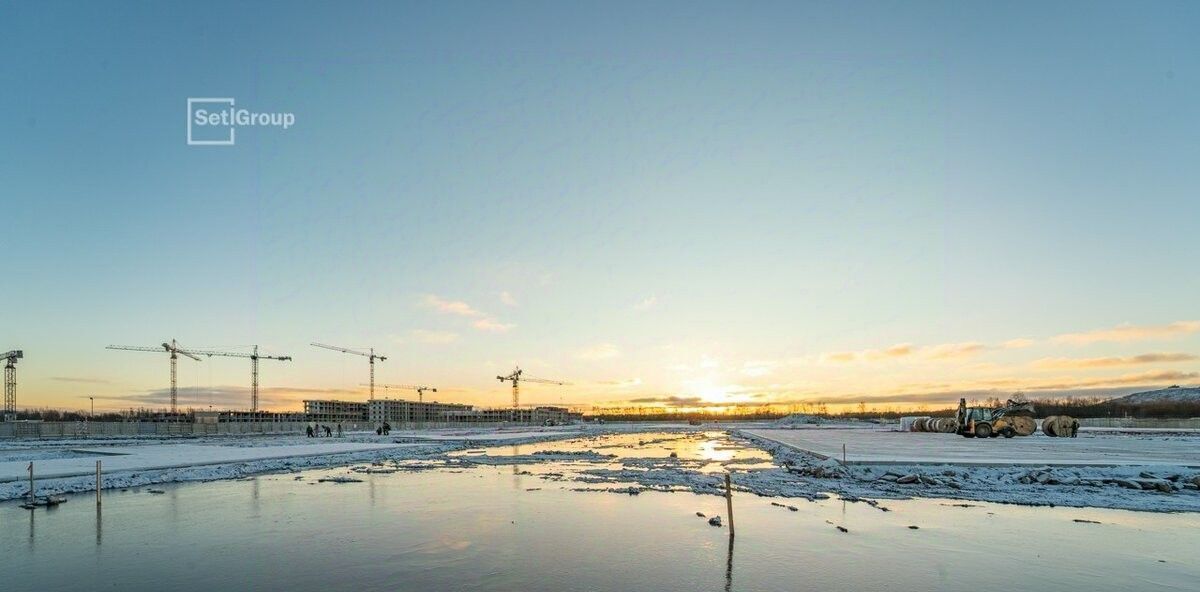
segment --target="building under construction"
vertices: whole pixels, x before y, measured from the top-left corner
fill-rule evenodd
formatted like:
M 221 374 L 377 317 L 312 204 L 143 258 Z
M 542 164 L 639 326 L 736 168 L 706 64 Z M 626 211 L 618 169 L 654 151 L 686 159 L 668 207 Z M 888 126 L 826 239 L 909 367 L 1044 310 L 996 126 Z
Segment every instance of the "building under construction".
M 368 413 L 368 403 L 360 402 L 336 400 L 304 400 L 304 414 L 307 421 L 328 422 L 365 422 L 369 420 Z
M 374 423 L 390 422 L 388 423 L 437 422 L 453 421 L 448 418 L 463 414 L 468 414 L 473 411 L 472 406 L 463 404 L 384 399 L 376 399 L 367 402 L 368 420 Z
M 334 400 L 304 400 L 304 414 L 308 421 L 336 423 L 341 422 L 369 422 L 375 424 L 386 422 L 397 425 L 408 423 L 486 424 L 513 423 L 535 425 L 558 425 L 580 421 L 583 415 L 563 407 L 542 406 L 531 408 L 478 408 L 463 404 L 385 399 L 376 399 L 366 402 L 358 402 Z

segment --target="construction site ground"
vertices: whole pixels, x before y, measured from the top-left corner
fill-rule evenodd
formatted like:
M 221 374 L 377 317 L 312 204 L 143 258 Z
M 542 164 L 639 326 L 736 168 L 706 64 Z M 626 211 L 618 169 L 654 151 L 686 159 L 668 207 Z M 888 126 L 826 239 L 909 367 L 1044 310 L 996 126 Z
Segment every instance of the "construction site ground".
M 953 434 L 904 432 L 885 429 L 806 429 L 795 429 L 744 429 L 746 433 L 823 457 L 842 461 L 844 444 L 846 463 L 853 464 L 950 464 L 978 466 L 1028 465 L 1033 466 L 1089 466 L 1168 465 L 1200 466 L 1200 433 L 1127 433 L 1104 430 L 1081 430 L 1077 438 L 1053 438 L 1038 434 L 1027 437 L 976 439 Z

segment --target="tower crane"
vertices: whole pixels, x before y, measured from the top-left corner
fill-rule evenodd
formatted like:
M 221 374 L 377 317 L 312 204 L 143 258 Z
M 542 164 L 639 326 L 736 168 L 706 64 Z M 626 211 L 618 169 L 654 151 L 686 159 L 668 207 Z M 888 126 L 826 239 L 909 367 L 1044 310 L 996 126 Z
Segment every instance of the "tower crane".
M 251 411 L 254 412 L 258 411 L 259 399 L 258 391 L 259 383 L 259 359 L 282 361 L 290 361 L 293 359 L 289 356 L 281 356 L 259 355 L 258 346 L 254 344 L 252 353 L 238 352 L 233 352 L 210 350 L 189 350 L 193 353 L 210 357 L 217 356 L 243 358 L 249 358 L 251 361 Z
M 370 371 L 370 399 L 374 399 L 375 360 L 383 361 L 387 360 L 386 356 L 376 354 L 373 348 L 369 348 L 368 352 L 361 351 L 313 342 L 310 345 L 339 352 L 367 357 L 369 359 Z
M 177 363 L 178 355 L 183 355 L 196 361 L 201 361 L 199 357 L 177 345 L 176 340 L 172 339 L 170 343 L 161 343 L 161 349 L 154 347 L 124 346 L 109 345 L 105 349 L 118 350 L 152 352 L 166 352 L 170 354 L 170 410 L 171 414 L 177 413 Z
M 437 393 L 437 388 L 433 387 L 416 385 L 406 385 L 384 384 L 378 385 L 383 388 L 386 395 L 387 389 L 408 390 L 416 391 L 418 394 L 418 401 L 423 403 L 423 393 L 426 391 Z
M 23 358 L 23 350 L 13 350 L 1 355 L 6 361 L 4 372 L 4 415 L 3 419 L 7 421 L 14 421 L 16 418 L 16 390 L 15 367 L 16 361 Z
M 506 376 L 497 376 L 496 378 L 501 382 L 510 381 L 512 384 L 512 391 L 513 409 L 519 408 L 519 383 L 524 382 L 546 384 L 550 384 L 562 386 L 568 384 L 564 382 L 523 376 L 523 372 L 518 365 L 513 372 Z

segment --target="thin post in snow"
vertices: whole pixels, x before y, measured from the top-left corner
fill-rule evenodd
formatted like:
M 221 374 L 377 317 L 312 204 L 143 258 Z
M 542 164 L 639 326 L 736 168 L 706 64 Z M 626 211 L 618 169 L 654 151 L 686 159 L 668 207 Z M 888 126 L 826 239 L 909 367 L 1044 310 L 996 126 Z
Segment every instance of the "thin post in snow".
M 101 497 L 102 482 L 101 471 L 101 461 L 97 459 L 96 464 L 96 502 L 97 506 L 100 506 L 102 502 Z
M 734 518 L 733 512 L 731 478 L 729 473 L 725 473 L 725 484 L 726 492 L 725 496 L 727 501 L 727 512 L 729 519 L 729 534 L 732 539 L 735 535 Z
M 844 442 L 842 446 L 843 458 L 843 463 L 841 464 L 845 465 L 847 456 L 846 455 L 846 445 Z
M 34 463 L 31 461 L 28 466 L 29 478 L 30 489 L 29 494 L 29 503 L 32 504 L 36 501 L 34 490 L 35 492 L 34 473 Z

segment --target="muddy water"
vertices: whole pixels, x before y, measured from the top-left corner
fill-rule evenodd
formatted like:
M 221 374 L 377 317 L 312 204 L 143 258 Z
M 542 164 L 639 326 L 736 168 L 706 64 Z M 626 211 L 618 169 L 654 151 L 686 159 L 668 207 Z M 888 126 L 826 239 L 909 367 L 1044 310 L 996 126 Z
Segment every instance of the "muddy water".
M 737 538 L 731 545 L 727 529 L 710 527 L 696 512 L 725 515 L 724 499 L 687 493 L 645 492 L 637 496 L 571 490 L 578 484 L 542 479 L 534 471 L 568 472 L 578 463 L 571 461 L 377 474 L 352 473 L 343 468 L 212 483 L 161 486 L 163 495 L 139 491 L 106 493 L 102 511 L 96 511 L 93 495 L 82 495 L 53 510 L 25 511 L 10 503 L 0 504 L 0 581 L 2 590 L 548 590 L 1011 590 L 1016 589 L 1193 590 L 1200 579 L 1200 516 L 973 504 L 940 500 L 886 501 L 887 513 L 862 503 L 758 498 L 745 493 L 735 498 Z M 716 434 L 698 438 L 643 434 L 562 443 L 502 447 L 471 455 L 528 454 L 537 451 L 586 451 L 635 457 L 676 455 L 682 459 L 704 459 L 708 469 L 727 461 L 765 463 L 760 452 L 739 447 Z M 361 483 L 314 483 L 320 476 L 353 475 Z

